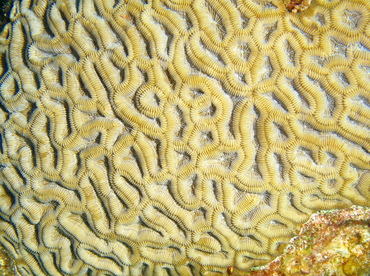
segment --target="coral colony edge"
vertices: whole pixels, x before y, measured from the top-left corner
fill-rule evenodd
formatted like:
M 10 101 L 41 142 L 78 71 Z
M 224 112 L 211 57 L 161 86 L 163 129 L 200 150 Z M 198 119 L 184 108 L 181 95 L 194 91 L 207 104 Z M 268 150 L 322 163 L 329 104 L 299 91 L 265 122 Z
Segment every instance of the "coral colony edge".
M 370 208 L 366 207 L 352 206 L 351 208 L 336 210 L 329 210 L 319 211 L 311 216 L 308 222 L 302 226 L 299 235 L 292 239 L 285 249 L 283 254 L 278 257 L 267 265 L 253 268 L 251 273 L 232 273 L 232 276 L 288 276 L 299 275 L 316 276 L 320 275 L 345 276 L 370 276 L 370 233 L 369 229 L 370 213 Z
M 316 211 L 348 207 L 352 205 L 370 206 L 370 2 L 366 0 L 314 0 L 301 11 L 289 12 L 282 0 L 23 0 L 14 2 L 8 23 L 0 35 L 0 242 L 14 259 L 20 275 L 181 275 L 224 274 L 230 265 L 242 271 L 267 262 L 277 255 L 299 227 Z

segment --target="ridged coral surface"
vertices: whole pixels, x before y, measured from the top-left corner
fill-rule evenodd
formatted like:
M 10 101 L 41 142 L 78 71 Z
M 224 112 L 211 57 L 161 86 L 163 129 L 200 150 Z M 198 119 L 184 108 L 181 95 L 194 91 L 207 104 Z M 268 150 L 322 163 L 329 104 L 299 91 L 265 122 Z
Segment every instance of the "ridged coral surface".
M 282 1 L 236 0 L 62 0 L 25 0 L 14 3 L 11 18 L 0 37 L 0 127 L 1 131 L 0 160 L 0 241 L 17 261 L 21 275 L 197 275 L 210 271 L 224 273 L 229 265 L 244 270 L 270 260 L 294 234 L 295 229 L 317 210 L 370 204 L 370 3 L 366 0 L 316 0 L 302 13 L 288 13 Z

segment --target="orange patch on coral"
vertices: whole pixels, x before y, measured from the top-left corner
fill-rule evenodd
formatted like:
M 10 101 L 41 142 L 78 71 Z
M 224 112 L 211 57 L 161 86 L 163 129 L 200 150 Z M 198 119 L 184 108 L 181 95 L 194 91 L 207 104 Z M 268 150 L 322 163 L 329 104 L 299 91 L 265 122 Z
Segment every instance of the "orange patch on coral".
M 311 3 L 311 0 L 291 0 L 286 6 L 286 8 L 290 11 L 294 13 L 303 11 L 309 7 Z

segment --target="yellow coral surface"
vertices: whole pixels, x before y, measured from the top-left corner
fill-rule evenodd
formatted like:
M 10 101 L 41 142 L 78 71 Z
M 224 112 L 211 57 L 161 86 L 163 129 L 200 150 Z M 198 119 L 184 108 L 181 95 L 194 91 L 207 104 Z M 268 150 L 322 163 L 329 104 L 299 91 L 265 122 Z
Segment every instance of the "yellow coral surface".
M 0 36 L 0 227 L 1 243 L 17 261 L 18 271 L 23 275 L 196 275 L 208 271 L 224 273 L 229 265 L 244 270 L 270 260 L 292 236 L 299 225 L 317 210 L 370 204 L 370 3 L 366 0 L 315 0 L 303 13 L 289 13 L 281 0 L 23 0 L 14 4 L 10 22 Z

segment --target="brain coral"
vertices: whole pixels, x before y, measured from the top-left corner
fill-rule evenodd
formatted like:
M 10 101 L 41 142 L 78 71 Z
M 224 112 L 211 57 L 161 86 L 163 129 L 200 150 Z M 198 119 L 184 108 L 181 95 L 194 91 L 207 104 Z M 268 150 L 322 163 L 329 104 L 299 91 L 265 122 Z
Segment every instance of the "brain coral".
M 0 201 L 0 241 L 17 261 L 21 275 L 198 275 L 208 271 L 223 273 L 230 264 L 242 270 L 264 262 L 277 254 L 294 233 L 295 229 L 317 210 L 370 204 L 370 3 L 366 0 L 316 0 L 303 13 L 289 13 L 281 0 L 23 0 L 14 4 L 10 22 L 0 34 Z

